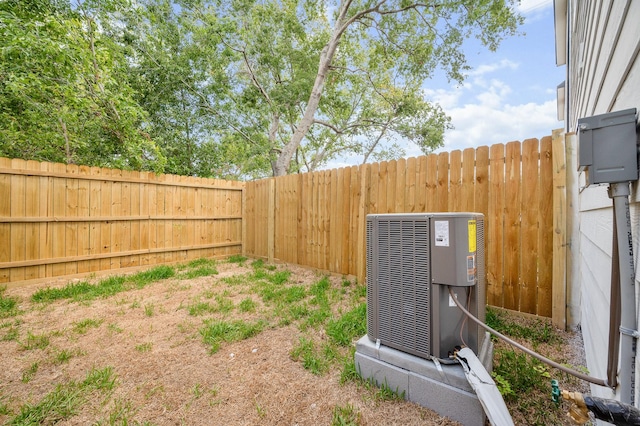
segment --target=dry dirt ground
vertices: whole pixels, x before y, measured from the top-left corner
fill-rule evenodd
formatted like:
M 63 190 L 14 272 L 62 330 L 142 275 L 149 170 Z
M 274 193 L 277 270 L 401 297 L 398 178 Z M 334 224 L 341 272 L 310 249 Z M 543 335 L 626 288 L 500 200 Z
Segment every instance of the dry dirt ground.
M 5 290 L 4 297 L 18 298 L 20 314 L 0 320 L 0 405 L 5 407 L 4 414 L 0 411 L 0 424 L 9 423 L 26 403 L 36 405 L 55 390 L 57 384 L 81 383 L 92 369 L 112 368 L 115 385 L 109 392 L 94 392 L 66 419 L 48 418 L 46 422 L 64 425 L 107 424 L 204 425 L 331 425 L 336 407 L 350 407 L 357 416 L 359 425 L 457 425 L 453 421 L 411 403 L 377 398 L 373 390 L 352 381 L 340 385 L 340 366 L 335 366 L 323 375 L 314 375 L 290 354 L 303 336 L 319 341 L 327 338 L 324 332 L 313 329 L 302 331 L 295 322 L 283 326 L 262 306 L 258 296 L 247 293 L 246 288 L 225 283 L 223 278 L 251 273 L 251 265 L 217 262 L 218 274 L 190 279 L 170 278 L 108 297 L 85 302 L 61 300 L 45 304 L 33 303 L 29 297 L 42 287 L 63 287 L 68 281 L 56 281 L 34 286 Z M 232 343 L 223 343 L 218 351 L 212 354 L 199 332 L 206 318 L 227 318 L 253 320 L 261 316 L 266 317 L 269 325 L 255 337 Z M 206 297 L 212 298 L 222 294 L 237 306 L 244 298 L 253 297 L 258 305 L 256 312 L 213 313 L 203 316 L 193 316 L 186 307 Z M 318 273 L 292 265 L 278 265 L 291 271 L 290 281 L 306 287 L 321 277 Z M 29 349 L 26 342 L 33 336 L 47 336 L 49 343 L 45 347 Z M 348 293 L 354 290 L 355 284 L 346 287 L 342 277 L 330 277 L 332 287 Z M 71 356 L 68 360 L 60 361 L 61 351 Z M 94 325 L 84 329 L 78 328 L 82 323 Z M 340 305 L 331 308 L 338 312 Z

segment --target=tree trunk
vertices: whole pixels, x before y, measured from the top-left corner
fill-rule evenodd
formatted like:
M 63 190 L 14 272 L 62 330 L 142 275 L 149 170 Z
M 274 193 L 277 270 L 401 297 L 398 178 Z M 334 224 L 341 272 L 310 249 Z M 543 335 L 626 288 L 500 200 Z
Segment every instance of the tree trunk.
M 303 117 L 299 122 L 290 140 L 282 149 L 276 161 L 274 168 L 274 176 L 282 176 L 288 173 L 291 161 L 302 140 L 306 135 L 313 124 L 315 115 L 319 105 L 327 75 L 331 65 L 340 40 L 345 30 L 344 19 L 350 3 L 348 1 L 341 5 L 341 10 L 336 22 L 330 39 L 321 52 L 318 70 L 315 80 Z

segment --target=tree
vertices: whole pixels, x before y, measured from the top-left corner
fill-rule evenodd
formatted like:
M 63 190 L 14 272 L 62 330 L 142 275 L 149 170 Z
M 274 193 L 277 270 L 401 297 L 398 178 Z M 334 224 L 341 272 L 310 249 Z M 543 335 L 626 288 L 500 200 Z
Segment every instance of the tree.
M 134 100 L 126 79 L 127 66 L 120 48 L 101 32 L 99 23 L 86 10 L 70 8 L 68 2 L 39 0 L 17 1 L 13 0 L 0 4 L 0 99 L 0 155 L 20 158 L 125 168 L 162 170 L 164 161 L 162 154 L 142 129 L 145 113 Z
M 350 64 L 349 58 L 337 50 L 347 39 L 356 39 L 360 43 L 368 46 L 373 58 L 380 60 L 390 69 L 396 70 L 401 77 L 420 80 L 428 78 L 437 66 L 443 66 L 449 77 L 461 81 L 466 67 L 464 56 L 460 48 L 465 38 L 475 35 L 490 49 L 495 49 L 503 36 L 515 32 L 519 19 L 503 0 L 414 2 L 405 0 L 381 0 L 367 1 L 341 0 L 334 18 L 331 35 L 321 51 L 316 77 L 302 115 L 291 138 L 281 150 L 274 168 L 274 175 L 284 175 L 289 171 L 291 159 L 312 126 L 318 122 L 318 113 L 321 109 L 321 100 L 328 80 L 336 70 L 333 64 L 341 59 Z M 376 65 L 369 59 L 367 70 L 375 69 Z
M 309 0 L 184 0 L 174 3 L 168 0 L 145 0 L 149 34 L 138 37 L 138 49 L 145 57 L 173 59 L 159 68 L 176 76 L 173 94 L 185 89 L 194 101 L 192 111 L 207 123 L 204 139 L 213 152 L 237 153 L 238 170 L 255 175 L 265 174 L 268 163 L 273 176 L 301 170 L 313 170 L 340 156 L 357 153 L 365 161 L 403 155 L 402 143 L 408 140 L 415 142 L 427 153 L 442 145 L 443 133 L 450 125 L 449 119 L 440 107 L 424 99 L 421 86 L 441 67 L 451 79 L 462 82 L 467 66 L 460 46 L 467 37 L 477 37 L 490 49 L 494 49 L 503 37 L 514 34 L 520 21 L 507 0 L 449 0 L 418 2 L 403 0 L 343 0 L 338 3 Z M 168 41 L 173 37 L 160 37 L 159 28 L 172 21 L 171 34 L 179 35 L 179 43 L 168 42 L 175 48 L 170 56 L 149 47 L 150 39 Z

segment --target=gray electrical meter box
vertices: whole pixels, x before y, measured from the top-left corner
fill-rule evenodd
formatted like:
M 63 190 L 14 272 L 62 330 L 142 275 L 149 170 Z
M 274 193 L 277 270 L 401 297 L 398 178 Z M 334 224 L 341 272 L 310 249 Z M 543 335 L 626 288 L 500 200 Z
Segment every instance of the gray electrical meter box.
M 611 183 L 638 180 L 637 140 L 636 131 L 636 108 L 578 119 L 579 153 L 578 170 L 586 172 L 586 184 Z

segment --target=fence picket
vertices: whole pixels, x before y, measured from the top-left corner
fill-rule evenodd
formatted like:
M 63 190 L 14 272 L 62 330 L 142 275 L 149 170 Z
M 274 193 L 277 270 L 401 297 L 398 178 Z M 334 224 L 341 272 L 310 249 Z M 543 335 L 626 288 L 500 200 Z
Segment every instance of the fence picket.
M 0 244 L 0 282 L 19 282 L 32 279 L 186 260 L 198 257 L 244 253 L 249 256 L 276 259 L 364 279 L 366 237 L 365 216 L 372 213 L 460 211 L 475 211 L 485 215 L 485 243 L 488 304 L 545 316 L 552 316 L 553 217 L 553 166 L 551 136 L 539 141 L 534 139 L 430 155 L 243 183 L 229 183 L 218 180 L 164 175 L 21 161 L 0 158 L 0 197 L 8 201 L 0 204 L 0 239 L 11 244 Z

